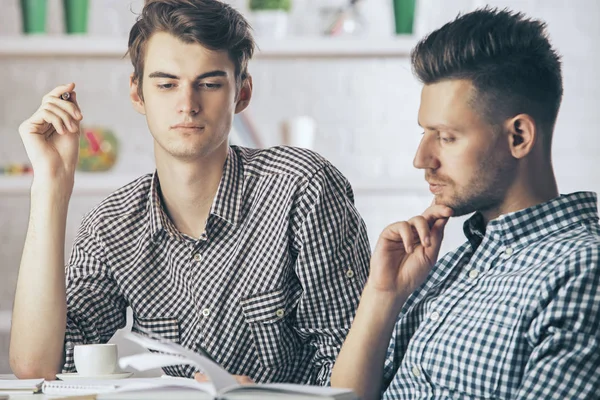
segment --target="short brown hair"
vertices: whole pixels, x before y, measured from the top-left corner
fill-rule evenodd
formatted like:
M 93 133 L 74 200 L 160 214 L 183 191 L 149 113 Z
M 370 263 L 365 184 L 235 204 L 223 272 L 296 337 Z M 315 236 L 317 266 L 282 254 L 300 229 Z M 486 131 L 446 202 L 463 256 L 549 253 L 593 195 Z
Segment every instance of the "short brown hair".
M 145 4 L 129 34 L 128 50 L 134 69 L 134 81 L 138 83 L 138 93 L 143 99 L 142 88 L 145 51 L 148 40 L 155 32 L 166 32 L 186 43 L 197 43 L 211 50 L 226 50 L 235 66 L 235 76 L 238 89 L 242 81 L 248 77 L 248 62 L 253 56 L 255 45 L 250 26 L 246 20 L 239 12 L 229 5 L 217 0 L 146 0 Z
M 560 57 L 551 46 L 545 30 L 545 22 L 525 18 L 524 14 L 485 7 L 458 17 L 432 33 L 418 43 L 411 55 L 413 71 L 420 81 L 426 85 L 449 79 L 465 79 L 471 81 L 475 89 L 471 103 L 490 125 L 496 128 L 508 118 L 523 113 L 530 115 L 547 137 L 546 144 L 549 151 L 553 131 L 563 94 L 563 89 Z

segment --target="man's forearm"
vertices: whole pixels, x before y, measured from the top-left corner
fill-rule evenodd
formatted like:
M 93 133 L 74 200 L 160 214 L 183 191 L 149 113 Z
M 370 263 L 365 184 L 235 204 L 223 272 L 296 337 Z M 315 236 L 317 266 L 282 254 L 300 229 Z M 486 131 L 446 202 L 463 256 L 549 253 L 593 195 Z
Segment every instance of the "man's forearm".
M 54 374 L 60 371 L 62 361 L 66 320 L 66 297 L 64 263 L 65 229 L 69 198 L 64 193 L 71 193 L 56 186 L 50 187 L 37 187 L 33 184 L 29 225 L 20 267 L 15 298 L 11 331 L 10 354 L 11 367 L 17 376 L 22 377 L 54 379 Z
M 332 386 L 350 388 L 354 390 L 364 400 L 379 398 L 385 358 L 388 345 L 399 311 L 406 298 L 388 294 L 383 294 L 371 289 L 367 283 L 363 292 L 359 306 L 350 331 L 346 339 L 334 366 L 331 379 Z

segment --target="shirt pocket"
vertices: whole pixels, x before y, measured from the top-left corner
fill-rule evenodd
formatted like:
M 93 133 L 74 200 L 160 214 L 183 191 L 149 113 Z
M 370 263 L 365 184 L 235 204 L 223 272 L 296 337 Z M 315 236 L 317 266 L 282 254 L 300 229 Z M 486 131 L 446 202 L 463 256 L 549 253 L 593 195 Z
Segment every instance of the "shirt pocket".
M 290 320 L 291 306 L 287 301 L 284 291 L 275 291 L 254 295 L 241 301 L 242 309 L 246 322 L 249 326 L 254 344 L 261 362 L 266 368 L 276 368 L 293 362 L 300 346 L 300 342 Z
M 135 317 L 132 326 L 132 331 L 140 334 L 146 336 L 146 332 L 152 333 L 172 342 L 180 344 L 180 336 L 179 323 L 178 319 L 165 317 L 161 318 L 145 318 Z M 178 366 L 168 366 L 162 368 L 165 373 L 172 376 L 182 376 L 182 369 Z M 157 351 L 150 349 L 151 352 L 157 352 Z
M 135 317 L 132 326 L 132 331 L 140 334 L 145 335 L 145 332 L 150 332 L 172 342 L 180 343 L 180 339 L 179 322 L 177 318 L 170 318 L 166 317 L 156 318 L 145 318 Z
M 486 303 L 471 304 L 472 310 L 453 313 L 447 317 L 442 327 L 428 344 L 428 361 L 431 379 L 434 384 L 456 392 L 482 398 L 503 397 L 510 397 L 519 374 L 523 354 L 524 336 L 520 335 L 522 310 L 512 305 L 504 303 Z

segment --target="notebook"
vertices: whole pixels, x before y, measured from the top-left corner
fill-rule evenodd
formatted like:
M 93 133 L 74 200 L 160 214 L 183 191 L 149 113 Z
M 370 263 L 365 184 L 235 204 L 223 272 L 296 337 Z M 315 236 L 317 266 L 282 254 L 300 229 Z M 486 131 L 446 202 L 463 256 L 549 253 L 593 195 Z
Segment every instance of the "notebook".
M 31 394 L 39 392 L 45 379 L 25 379 L 21 380 L 17 379 L 15 375 L 9 374 L 0 374 L 0 395 L 23 394 Z

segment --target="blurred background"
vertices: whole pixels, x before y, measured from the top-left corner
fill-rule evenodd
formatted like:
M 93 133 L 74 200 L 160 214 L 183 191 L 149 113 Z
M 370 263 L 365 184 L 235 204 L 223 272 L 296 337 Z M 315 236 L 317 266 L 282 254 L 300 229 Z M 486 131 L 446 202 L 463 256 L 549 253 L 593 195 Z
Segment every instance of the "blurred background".
M 351 0 L 304 0 L 264 1 L 234 0 L 229 2 L 247 16 L 254 28 L 259 51 L 249 66 L 254 79 L 254 94 L 250 108 L 235 120 L 232 143 L 258 147 L 291 144 L 310 147 L 327 158 L 343 172 L 354 187 L 357 206 L 367 225 L 372 247 L 385 224 L 420 213 L 432 201 L 422 174 L 411 166 L 421 133 L 416 121 L 421 86 L 411 74 L 408 53 L 420 37 L 462 13 L 487 4 L 519 10 L 546 21 L 553 44 L 563 56 L 565 94 L 556 129 L 553 155 L 560 191 L 600 190 L 598 167 L 600 112 L 600 24 L 600 2 L 593 0 Z M 28 220 L 30 173 L 17 127 L 36 110 L 43 95 L 57 85 L 74 81 L 83 113 L 82 158 L 71 203 L 67 231 L 67 255 L 82 216 L 112 191 L 143 174 L 153 171 L 152 141 L 143 116 L 133 111 L 128 98 L 128 82 L 132 67 L 125 54 L 128 33 L 144 0 L 0 0 L 0 194 L 0 373 L 8 371 L 8 332 L 15 285 Z M 449 222 L 442 252 L 448 251 L 463 242 L 462 218 Z

